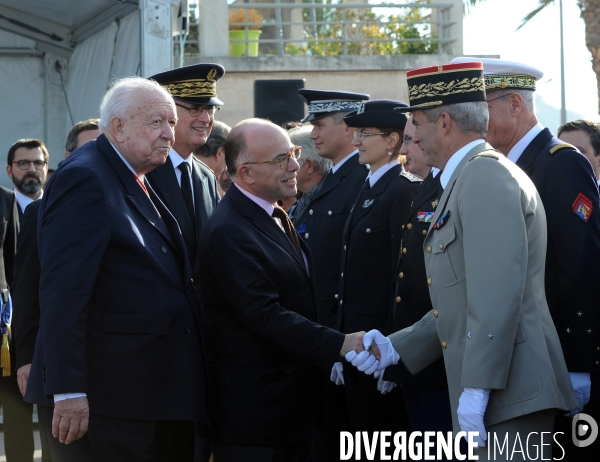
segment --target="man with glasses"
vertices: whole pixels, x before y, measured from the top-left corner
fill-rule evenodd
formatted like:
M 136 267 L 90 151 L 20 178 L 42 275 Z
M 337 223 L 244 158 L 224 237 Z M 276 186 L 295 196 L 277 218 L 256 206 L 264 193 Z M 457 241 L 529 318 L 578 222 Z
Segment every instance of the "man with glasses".
M 266 120 L 248 118 L 233 128 L 224 146 L 227 168 L 234 182 L 204 229 L 199 242 L 200 264 L 200 294 L 203 310 L 203 334 L 211 393 L 210 433 L 216 462 L 276 461 L 303 462 L 310 460 L 310 441 L 319 410 L 321 373 L 317 365 L 330 371 L 334 362 L 350 350 L 361 349 L 363 332 L 345 335 L 318 324 L 312 279 L 315 270 L 308 247 L 298 235 L 286 213 L 276 203 L 297 193 L 296 177 L 301 149 L 293 145 L 286 130 Z
M 32 201 L 43 198 L 43 187 L 46 182 L 48 170 L 49 153 L 43 141 L 36 139 L 21 139 L 11 146 L 8 152 L 7 161 L 7 174 L 14 184 L 14 190 L 17 202 L 17 207 L 19 218 L 22 218 L 25 209 Z
M 558 333 L 569 372 L 580 403 L 579 412 L 590 399 L 590 389 L 595 397 L 600 395 L 597 386 L 592 387 L 592 383 L 600 384 L 600 349 L 598 339 L 600 331 L 600 292 L 596 289 L 597 277 L 600 272 L 600 205 L 595 174 L 589 162 L 573 146 L 555 138 L 549 129 L 541 126 L 536 117 L 534 102 L 536 83 L 543 75 L 541 71 L 526 64 L 493 59 L 482 59 L 490 117 L 489 128 L 486 140 L 527 173 L 537 188 L 546 212 L 548 237 L 545 271 L 546 298 Z M 562 446 L 571 445 L 571 419 L 558 413 L 556 419 L 556 431 L 564 432 L 558 440 Z M 566 453 L 580 461 L 587 449 L 570 447 Z M 583 410 L 598 418 L 591 405 Z M 557 457 L 561 457 L 561 449 L 557 448 Z M 452 62 L 472 59 L 459 58 Z
M 197 290 L 199 280 L 196 276 L 199 268 L 198 264 L 197 245 L 199 236 L 209 217 L 213 212 L 220 198 L 216 177 L 208 167 L 193 156 L 195 150 L 206 143 L 211 133 L 215 117 L 223 103 L 217 96 L 216 83 L 226 72 L 220 64 L 197 64 L 160 73 L 150 77 L 169 90 L 175 102 L 178 120 L 175 130 L 175 139 L 166 162 L 148 174 L 147 178 L 158 195 L 177 220 L 185 241 L 192 270 L 192 283 Z M 197 449 L 199 460 L 208 461 L 210 457 L 210 445 L 205 441 L 197 441 Z

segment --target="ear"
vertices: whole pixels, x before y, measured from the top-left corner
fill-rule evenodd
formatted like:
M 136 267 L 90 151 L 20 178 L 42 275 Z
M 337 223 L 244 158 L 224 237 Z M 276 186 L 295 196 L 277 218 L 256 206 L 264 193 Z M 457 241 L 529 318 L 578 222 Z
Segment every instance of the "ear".
M 452 126 L 452 120 L 448 113 L 446 112 L 442 112 L 442 113 L 439 120 L 438 121 L 439 126 L 442 131 L 443 135 L 448 135 Z
M 7 165 L 6 169 L 7 175 L 12 181 L 12 167 L 11 165 Z
M 306 170 L 308 174 L 311 174 L 315 172 L 315 164 L 313 160 L 311 159 L 306 159 L 304 165 L 306 165 Z
M 386 149 L 389 151 L 393 151 L 398 145 L 400 141 L 400 134 L 395 132 L 391 132 L 387 137 L 386 142 L 387 140 Z
M 241 179 L 241 181 L 242 181 L 252 186 L 255 182 L 255 180 L 252 176 L 252 171 L 245 165 L 240 165 L 237 170 L 237 177 Z
M 117 142 L 121 143 L 125 140 L 124 131 L 124 121 L 120 118 L 116 117 L 110 120 L 109 126 L 110 130 L 115 138 Z
M 222 146 L 220 146 L 217 151 L 215 155 L 217 158 L 222 157 L 224 157 L 224 147 Z
M 524 106 L 524 102 L 522 96 L 517 93 L 513 93 L 508 96 L 508 102 L 512 113 L 520 113 Z

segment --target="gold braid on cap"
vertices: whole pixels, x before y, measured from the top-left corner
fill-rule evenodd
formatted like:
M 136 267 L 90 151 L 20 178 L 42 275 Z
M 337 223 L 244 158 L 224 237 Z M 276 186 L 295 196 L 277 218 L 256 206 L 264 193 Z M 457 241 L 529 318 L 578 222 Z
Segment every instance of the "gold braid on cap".
M 216 81 L 212 80 L 198 79 L 192 79 L 190 80 L 180 81 L 176 83 L 165 84 L 164 86 L 170 90 L 172 96 L 184 98 L 187 97 L 217 97 L 216 88 Z
M 484 76 L 486 91 L 493 90 L 511 88 L 532 90 L 536 91 L 536 79 L 530 75 L 522 74 L 490 74 Z
M 484 80 L 480 77 L 472 77 L 474 78 L 455 79 L 448 82 L 426 83 L 409 86 L 409 99 L 413 106 L 421 98 L 429 98 L 474 92 L 484 92 Z

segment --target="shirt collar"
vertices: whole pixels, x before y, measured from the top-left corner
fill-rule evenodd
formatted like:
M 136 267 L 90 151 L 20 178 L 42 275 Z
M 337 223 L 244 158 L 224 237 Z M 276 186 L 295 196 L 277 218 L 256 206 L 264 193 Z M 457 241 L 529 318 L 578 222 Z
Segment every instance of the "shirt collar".
M 455 170 L 458 165 L 468 153 L 470 150 L 479 144 L 484 142 L 484 139 L 477 139 L 469 143 L 461 148 L 453 154 L 447 162 L 441 174 L 440 179 L 441 186 L 445 189 L 451 177 Z
M 264 210 L 269 216 L 273 216 L 274 205 L 267 201 L 251 193 L 243 188 L 239 186 L 234 182 L 233 184 L 247 197 Z
M 369 180 L 370 185 L 371 189 L 383 175 L 387 172 L 393 168 L 398 165 L 398 162 L 394 162 L 392 161 L 379 168 L 374 174 L 371 170 L 367 176 L 368 181 Z
M 19 206 L 22 212 L 24 212 L 26 207 L 34 201 L 34 199 L 31 198 L 25 195 L 15 188 L 14 189 L 15 196 L 16 198 Z M 40 191 L 40 193 L 39 197 L 35 200 L 39 199 L 42 199 L 44 190 L 43 191 L 43 187 Z
M 537 123 L 522 139 L 518 141 L 508 153 L 507 158 L 513 162 L 516 163 L 526 148 L 533 140 L 543 129 L 543 126 L 539 123 Z
M 431 170 L 432 176 L 435 178 L 441 171 L 441 170 L 435 167 L 432 167 Z
M 352 152 L 345 157 L 343 159 L 333 166 L 331 168 L 332 173 L 334 174 L 340 169 L 343 164 L 353 156 L 358 153 L 358 149 L 356 149 L 356 150 Z
M 192 155 L 188 156 L 188 158 L 184 158 L 176 151 L 172 148 L 171 149 L 169 154 L 169 158 L 170 158 L 174 168 L 177 169 L 179 165 L 183 162 L 187 162 L 190 166 L 190 172 L 192 168 Z

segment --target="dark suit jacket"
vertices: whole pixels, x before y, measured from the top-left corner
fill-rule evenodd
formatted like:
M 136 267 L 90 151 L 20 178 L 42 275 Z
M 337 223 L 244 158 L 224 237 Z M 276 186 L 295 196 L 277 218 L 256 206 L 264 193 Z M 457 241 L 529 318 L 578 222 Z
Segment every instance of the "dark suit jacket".
M 413 202 L 408 219 L 404 222 L 401 251 L 397 252 L 398 257 L 394 272 L 395 288 L 390 304 L 391 308 L 386 331 L 387 335 L 412 325 L 418 321 L 428 312 L 433 309 L 429 292 L 424 257 L 423 243 L 441 195 L 440 173 L 434 178 L 430 173 L 423 182 L 417 198 Z M 385 373 L 385 380 L 420 387 L 433 388 L 448 387 L 443 359 L 439 359 L 414 376 L 405 368 L 401 361 L 397 365 L 386 368 Z M 418 216 L 424 213 L 432 214 L 427 218 Z M 405 254 L 402 249 L 407 249 Z
M 377 329 L 384 332 L 389 312 L 389 301 L 393 291 L 393 271 L 396 260 L 393 250 L 399 246 L 402 225 L 407 217 L 413 200 L 416 196 L 421 182 L 417 177 L 403 172 L 400 164 L 388 171 L 363 195 L 359 195 L 346 222 L 342 240 L 341 273 L 338 292 L 339 296 L 335 329 L 345 333 Z
M 332 328 L 335 323 L 337 302 L 336 297 L 340 277 L 341 241 L 346 220 L 368 173 L 367 167 L 358 163 L 358 155 L 354 155 L 345 162 L 336 173 L 328 176 L 318 193 L 312 200 L 309 207 L 296 221 L 296 227 L 300 235 L 304 238 L 310 249 L 314 259 L 315 292 L 317 303 L 317 314 L 319 323 Z
M 39 283 L 41 271 L 37 243 L 37 218 L 41 199 L 31 203 L 26 209 L 21 222 L 19 240 L 15 257 L 15 279 L 11 289 L 13 304 L 16 308 L 13 314 L 13 336 L 15 348 L 16 360 L 15 369 L 27 364 L 31 364 L 33 359 L 36 339 L 39 327 L 40 310 L 39 305 Z
M 545 285 L 547 302 L 560 339 L 568 370 L 574 372 L 591 372 L 597 374 L 600 370 L 600 353 L 597 336 L 600 331 L 600 294 L 596 286 L 600 269 L 600 207 L 597 184 L 589 161 L 573 148 L 561 148 L 550 154 L 551 149 L 563 142 L 552 136 L 550 129 L 545 129 L 531 142 L 517 161 L 517 165 L 527 173 L 537 188 L 546 212 L 548 239 L 545 272 Z M 589 199 L 592 205 L 591 215 L 586 223 L 574 212 L 575 202 L 580 193 Z
M 196 275 L 199 269 L 199 263 L 197 251 L 197 243 L 201 232 L 210 216 L 216 207 L 219 200 L 216 177 L 207 167 L 193 157 L 192 177 L 196 223 L 193 224 L 188 213 L 181 190 L 176 177 L 173 165 L 169 158 L 164 164 L 158 167 L 147 175 L 148 181 L 178 222 L 186 244 L 192 267 L 192 276 L 195 288 L 200 284 Z
M 18 205 L 13 191 L 0 186 L 0 295 L 3 300 L 3 305 L 8 302 L 9 287 L 12 283 L 14 278 L 14 262 L 17 243 L 17 236 L 19 232 Z M 11 341 L 10 356 L 11 354 L 11 364 L 14 368 L 15 361 L 14 334 L 14 301 L 13 304 L 13 323 L 9 337 Z
M 81 148 L 61 165 L 48 184 L 40 206 L 38 238 L 41 265 L 40 294 L 41 320 L 26 397 L 26 401 L 52 406 L 51 396 L 58 393 L 87 392 L 91 413 L 126 419 L 207 421 L 203 364 L 196 300 L 190 282 L 190 270 L 184 243 L 175 220 L 150 187 L 151 201 L 105 137 L 101 136 Z
M 345 336 L 316 323 L 316 310 L 311 278 L 288 238 L 271 217 L 233 185 L 218 206 L 202 233 L 200 243 L 200 273 L 204 339 L 209 373 L 211 400 L 210 404 L 211 438 L 221 442 L 260 445 L 275 445 L 302 441 L 310 437 L 316 422 L 319 404 L 320 366 L 329 370 L 338 357 Z M 308 247 L 301 241 L 304 251 L 310 259 Z

